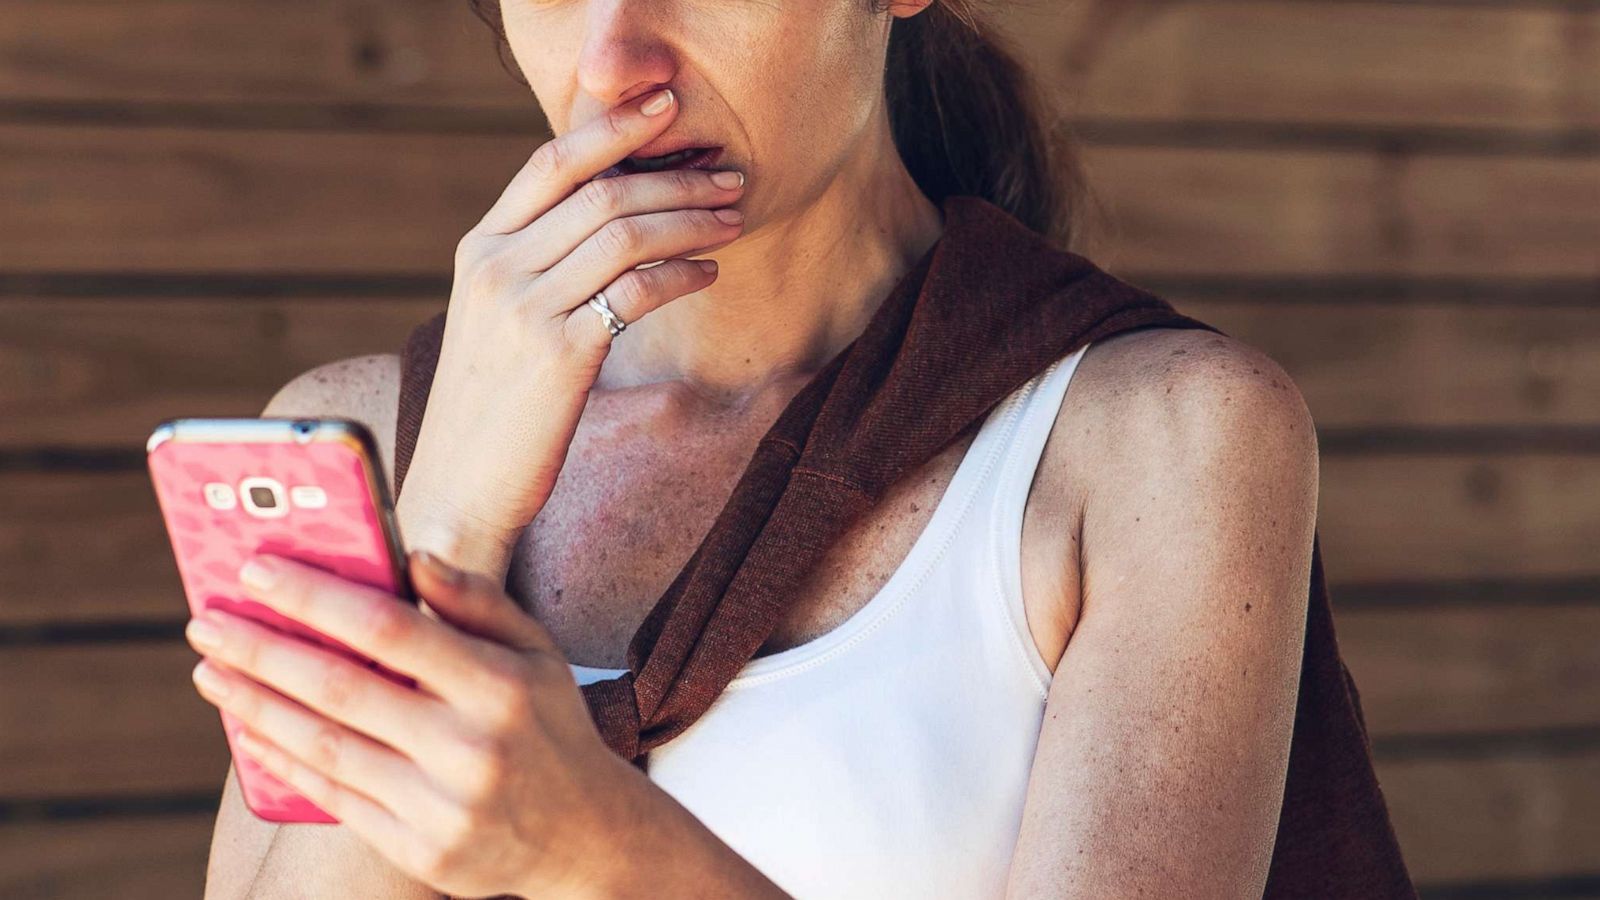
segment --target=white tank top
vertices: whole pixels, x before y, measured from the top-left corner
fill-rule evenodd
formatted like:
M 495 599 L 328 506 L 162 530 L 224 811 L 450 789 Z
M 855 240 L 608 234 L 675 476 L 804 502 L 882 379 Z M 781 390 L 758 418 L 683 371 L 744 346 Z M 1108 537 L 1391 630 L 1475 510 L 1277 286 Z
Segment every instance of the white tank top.
M 879 592 L 844 623 L 816 640 L 750 661 L 702 717 L 675 739 L 650 752 L 649 776 L 743 857 L 796 898 L 1002 898 L 1052 674 L 1028 632 L 1021 595 L 1020 537 L 1024 507 L 1044 444 L 1084 347 L 1058 360 L 996 405 L 980 427 L 923 532 Z M 613 677 L 623 670 L 571 665 L 579 684 Z

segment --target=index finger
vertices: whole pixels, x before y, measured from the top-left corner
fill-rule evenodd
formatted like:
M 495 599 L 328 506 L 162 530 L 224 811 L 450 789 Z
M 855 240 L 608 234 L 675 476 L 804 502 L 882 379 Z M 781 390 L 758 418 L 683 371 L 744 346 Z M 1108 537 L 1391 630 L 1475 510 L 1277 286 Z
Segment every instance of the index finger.
M 459 631 L 388 592 L 289 558 L 257 553 L 241 572 L 241 583 L 251 598 L 283 615 L 304 624 L 399 673 L 414 677 L 423 687 L 451 703 L 468 702 L 484 694 L 478 683 L 486 669 L 482 655 L 489 644 Z
M 672 90 L 665 88 L 606 111 L 602 115 L 539 146 L 473 230 L 485 234 L 508 234 L 526 227 L 580 187 L 649 142 L 672 120 L 677 105 Z M 667 104 L 650 115 L 643 110 L 659 97 L 666 98 Z

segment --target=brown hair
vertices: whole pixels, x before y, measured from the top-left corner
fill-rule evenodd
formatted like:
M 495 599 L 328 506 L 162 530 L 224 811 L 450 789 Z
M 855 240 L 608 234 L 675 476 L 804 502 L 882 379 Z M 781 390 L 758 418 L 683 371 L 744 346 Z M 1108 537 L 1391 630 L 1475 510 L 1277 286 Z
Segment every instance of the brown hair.
M 993 32 L 979 8 L 982 0 L 936 0 L 916 16 L 896 18 L 892 24 L 885 69 L 885 90 L 894 141 L 911 176 L 935 204 L 952 194 L 974 195 L 989 201 L 1062 248 L 1068 247 L 1076 235 L 1081 202 L 1087 200 L 1080 160 L 1048 114 L 1050 106 L 1008 42 Z M 528 83 L 515 66 L 503 28 L 499 0 L 468 0 L 474 12 L 497 35 L 501 62 L 521 84 Z M 886 12 L 888 0 L 867 0 L 874 15 Z

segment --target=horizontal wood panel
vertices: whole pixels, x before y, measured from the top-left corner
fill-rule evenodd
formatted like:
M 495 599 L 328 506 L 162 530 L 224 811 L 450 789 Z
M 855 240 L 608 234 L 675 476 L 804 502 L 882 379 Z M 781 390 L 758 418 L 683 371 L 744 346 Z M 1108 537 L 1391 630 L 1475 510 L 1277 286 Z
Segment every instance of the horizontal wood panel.
M 1600 528 L 1600 455 L 1516 454 L 1478 456 L 1468 455 L 1370 456 L 1323 455 L 1318 517 L 1326 574 L 1331 584 L 1353 582 L 1590 576 L 1596 573 Z
M 1591 4 L 1504 3 L 1284 2 L 1277 0 L 1145 2 L 1089 0 L 1070 4 L 1014 4 L 1003 22 L 1045 84 L 1073 115 L 1113 119 L 1304 122 L 1519 128 L 1594 128 L 1600 122 L 1600 11 Z
M 1355 679 L 1369 728 L 1376 735 L 1445 735 L 1600 727 L 1600 598 L 1593 606 L 1489 605 L 1455 608 L 1336 608 L 1336 628 L 1342 652 Z
M 1600 158 L 1570 157 L 1417 155 L 1348 151 L 1190 148 L 1096 144 L 1083 153 L 1089 184 L 1104 206 L 1079 249 L 1112 273 L 1150 275 L 1304 275 L 1377 274 L 1397 276 L 1548 277 L 1592 278 L 1600 275 Z
M 1384 123 L 1530 128 L 1574 128 L 1600 125 L 1600 12 L 1582 5 L 1534 4 L 1480 5 L 1317 2 L 1134 2 L 1095 0 L 1072 4 L 1001 5 L 997 24 L 1013 38 L 1037 75 L 1073 115 L 1114 119 Z M 357 102 L 539 112 L 530 90 L 501 68 L 490 32 L 461 4 L 403 0 L 385 4 L 381 15 L 355 0 L 270 5 L 182 0 L 125 4 L 24 0 L 0 24 L 0 101 L 31 101 L 336 104 Z
M 1600 532 L 1600 455 L 1509 454 L 1476 456 L 1422 455 L 1324 456 L 1318 520 L 1328 580 L 1336 598 L 1339 585 L 1365 582 L 1584 577 L 1594 575 Z M 146 475 L 141 471 L 94 473 L 0 472 L 0 625 L 144 619 L 169 621 L 183 613 L 176 572 Z
M 479 220 L 545 137 L 358 132 L 197 130 L 163 127 L 132 128 L 27 126 L 0 126 L 0 196 L 7 197 L 7 213 L 0 221 L 0 269 L 11 271 L 424 273 L 450 275 L 458 239 Z
M 254 415 L 289 378 L 323 362 L 363 353 L 398 352 L 410 328 L 444 307 L 445 299 L 338 298 L 216 299 L 0 299 L 0 382 L 11 387 L 0 394 L 0 448 L 139 446 L 157 420 L 174 415 Z M 1285 367 L 1305 395 L 1320 429 L 1402 426 L 1593 425 L 1600 421 L 1600 309 L 1550 308 L 1532 314 L 1521 308 L 1417 303 L 1277 303 L 1175 299 L 1178 308 L 1268 352 Z
M 1476 760 L 1421 760 L 1378 763 L 1379 779 L 1411 873 L 1418 883 L 1536 880 L 1561 875 L 1592 875 L 1596 868 L 1596 848 L 1600 846 L 1600 753 L 1548 757 L 1534 756 Z
M 191 814 L 111 817 L 86 820 L 0 824 L 0 896 L 19 900 L 117 897 L 121 900 L 164 900 L 202 896 L 215 813 Z
M 0 473 L 0 626 L 117 621 L 177 621 L 188 615 L 183 590 L 152 486 L 144 471 L 98 473 Z
M 1400 304 L 1351 300 L 1327 303 L 1258 301 L 1196 300 L 1177 295 L 1167 297 L 1181 310 L 1265 351 L 1284 367 L 1304 394 L 1319 430 L 1381 426 L 1434 427 L 1469 426 L 1586 425 L 1600 421 L 1600 309 L 1600 302 L 1590 308 L 1528 308 L 1460 305 L 1422 300 Z M 1529 289 L 1529 303 L 1538 301 L 1537 289 Z
M 0 435 L 0 449 L 36 446 L 69 447 L 141 447 L 155 423 L 170 416 L 257 415 L 277 389 L 298 374 L 332 360 L 368 353 L 399 353 L 411 328 L 445 307 L 446 300 L 366 298 L 240 299 L 218 297 L 192 300 L 137 299 L 0 299 L 0 382 L 10 386 L 0 394 L 0 418 L 9 423 Z
M 70 797 L 205 791 L 221 783 L 228 760 L 217 711 L 196 694 L 189 675 L 199 656 L 179 636 L 168 639 L 11 646 L 0 657 L 0 678 L 27 688 L 0 693 L 0 798 Z M 1382 748 L 1388 739 L 1429 738 L 1429 753 L 1476 735 L 1600 727 L 1600 648 L 1592 637 L 1600 631 L 1600 607 L 1543 606 L 1401 611 L 1340 611 L 1337 621 L 1342 648 L 1357 682 L 1370 731 Z
M 265 4 L 202 0 L 144 0 L 138 3 L 106 3 L 90 0 L 8 0 L 8 15 L 0 19 L 0 100 L 87 100 L 95 102 L 296 103 L 396 102 L 478 108 L 522 108 L 538 113 L 532 94 L 499 65 L 491 31 L 473 16 L 467 3 L 443 3 L 430 0 L 388 0 L 379 7 L 357 0 L 295 0 Z
M 290 131 L 77 128 L 0 126 L 0 191 L 11 203 L 0 225 L 5 268 L 14 271 L 450 273 L 455 244 L 496 198 L 544 137 Z M 1589 277 L 1600 275 L 1600 158 L 1389 156 L 1363 151 L 1301 151 L 1094 145 L 1085 155 L 1094 189 L 1104 200 L 1109 220 L 1081 249 L 1112 272 L 1150 274 L 1328 275 L 1345 274 Z
M 1412 874 L 1422 884 L 1515 880 L 1542 881 L 1553 875 L 1590 872 L 1600 813 L 1593 804 L 1600 795 L 1600 760 L 1580 757 L 1542 760 L 1379 762 L 1380 777 Z M 210 812 L 168 816 L 107 817 L 88 821 L 30 822 L 0 825 L 0 894 L 9 897 L 100 897 L 108 884 L 117 884 L 119 898 L 196 896 L 203 881 L 214 817 Z
M 200 658 L 182 639 L 104 644 L 10 647 L 0 654 L 0 672 L 9 688 L 0 697 L 0 798 L 93 797 L 219 790 L 227 773 L 228 753 L 219 712 L 196 693 L 189 674 Z
M 41 682 L 40 699 L 62 692 L 53 708 L 16 709 L 16 698 L 7 697 L 3 735 L 6 766 L 0 772 L 0 797 L 22 798 L 195 793 L 217 789 L 226 773 L 226 750 L 215 713 L 194 695 L 186 674 L 195 657 L 186 646 L 174 642 L 143 647 L 55 647 L 8 651 L 0 660 L 10 679 L 25 671 Z M 1581 871 L 1600 833 L 1600 755 L 1570 755 L 1380 760 L 1380 779 L 1417 879 L 1431 881 L 1524 877 L 1545 873 Z

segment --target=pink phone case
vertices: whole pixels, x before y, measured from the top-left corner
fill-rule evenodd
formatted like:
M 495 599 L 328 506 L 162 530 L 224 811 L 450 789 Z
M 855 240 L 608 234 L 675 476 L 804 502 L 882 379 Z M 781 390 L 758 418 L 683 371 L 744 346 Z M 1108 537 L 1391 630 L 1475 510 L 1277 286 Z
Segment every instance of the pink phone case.
M 314 641 L 407 687 L 417 684 L 340 643 L 245 596 L 236 576 L 246 557 L 255 552 L 267 552 L 307 562 L 350 579 L 382 588 L 414 603 L 386 480 L 370 431 L 356 421 L 343 419 L 172 419 L 158 424 L 147 445 L 149 469 L 192 615 L 215 606 Z M 335 818 L 271 774 L 235 745 L 240 724 L 230 713 L 220 713 L 245 802 L 257 816 L 272 822 L 337 823 Z M 276 481 L 278 497 L 271 509 L 251 501 L 273 486 L 246 479 L 264 478 Z

